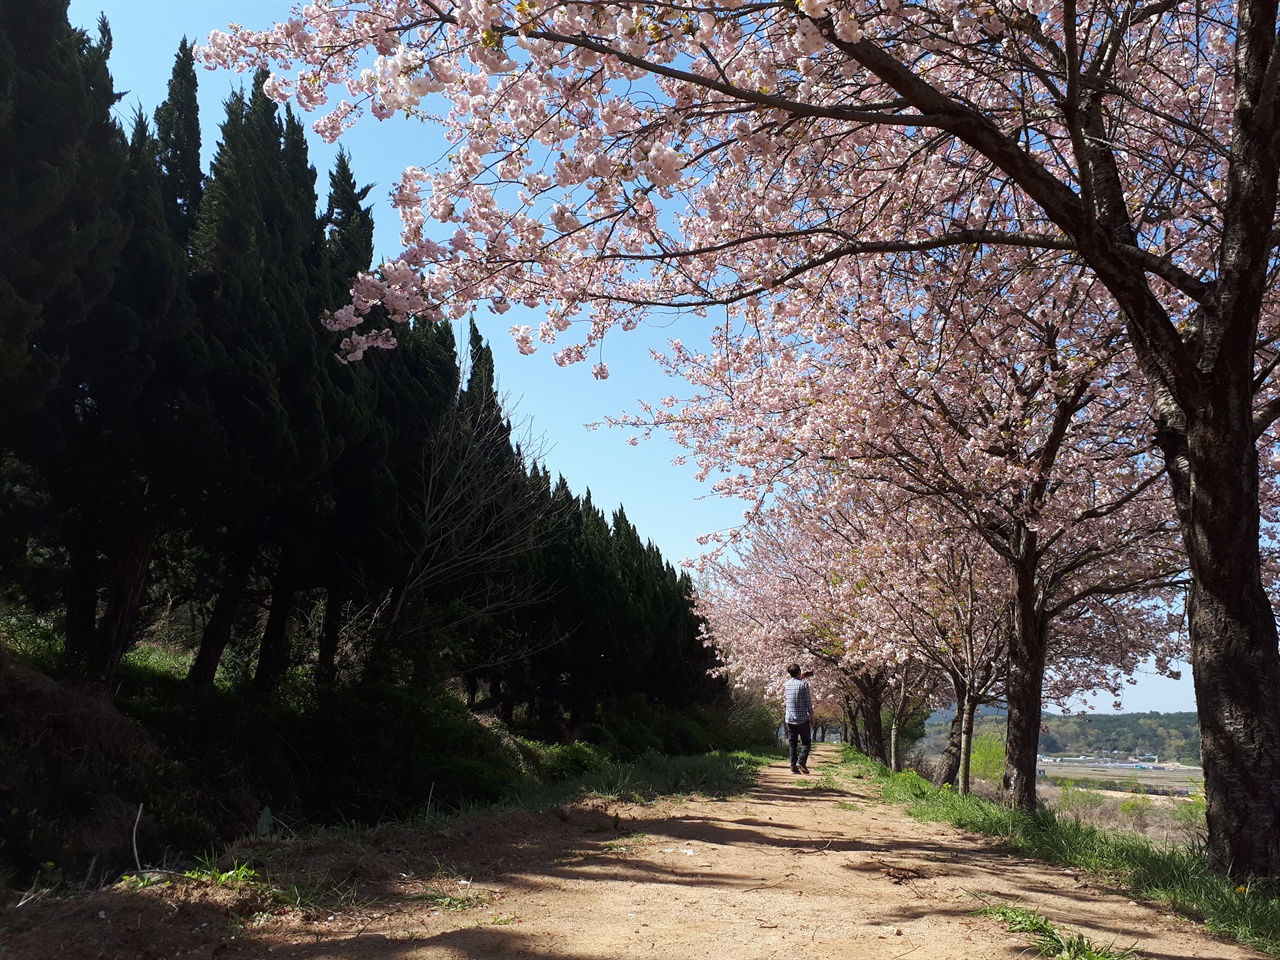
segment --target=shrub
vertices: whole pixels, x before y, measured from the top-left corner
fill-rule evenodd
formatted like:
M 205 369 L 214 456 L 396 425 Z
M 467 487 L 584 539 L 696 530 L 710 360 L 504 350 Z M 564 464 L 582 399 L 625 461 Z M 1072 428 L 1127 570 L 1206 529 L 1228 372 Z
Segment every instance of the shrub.
M 295 753 L 301 809 L 308 816 L 369 822 L 403 816 L 428 804 L 457 808 L 469 802 L 495 802 L 521 777 L 521 756 L 510 739 L 476 721 L 461 702 L 439 692 L 384 686 L 353 689 L 339 694 L 303 715 L 287 718 L 275 735 L 286 739 Z
M 973 739 L 970 760 L 970 776 L 988 780 L 1000 780 L 1003 776 L 1006 759 L 1004 741 L 997 733 L 981 733 Z

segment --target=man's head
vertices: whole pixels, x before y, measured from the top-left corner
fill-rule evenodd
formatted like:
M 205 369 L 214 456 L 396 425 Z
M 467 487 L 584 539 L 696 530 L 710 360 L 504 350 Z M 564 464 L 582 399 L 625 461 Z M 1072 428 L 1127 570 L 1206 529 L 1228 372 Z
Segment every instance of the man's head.
M 798 678 L 801 671 L 800 665 L 793 663 L 786 668 L 789 675 L 794 678 Z

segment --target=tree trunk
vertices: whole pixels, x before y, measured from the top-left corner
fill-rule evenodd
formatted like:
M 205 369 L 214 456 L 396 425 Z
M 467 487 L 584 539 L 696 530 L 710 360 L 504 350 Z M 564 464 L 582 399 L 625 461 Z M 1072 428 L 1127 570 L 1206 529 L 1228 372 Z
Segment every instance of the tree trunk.
M 958 776 L 958 791 L 961 796 L 968 796 L 971 790 L 971 760 L 973 740 L 974 722 L 978 699 L 966 690 L 964 702 L 956 715 L 961 718 L 960 750 Z
M 1280 877 L 1280 660 L 1274 614 L 1262 583 L 1259 551 L 1258 460 L 1251 432 L 1214 423 L 1207 414 L 1189 424 L 1184 445 L 1181 437 L 1157 436 L 1165 450 L 1193 578 L 1188 604 L 1192 667 L 1201 732 L 1209 858 L 1215 870 L 1241 876 Z
M 292 556 L 289 547 L 285 546 L 282 550 L 266 623 L 263 632 L 253 684 L 254 691 L 260 696 L 268 696 L 276 691 L 288 672 L 292 658 L 291 631 L 290 626 L 296 593 Z
M 109 584 L 106 607 L 94 633 L 92 650 L 88 662 L 90 677 L 109 685 L 122 658 L 132 639 L 137 614 L 146 589 L 151 553 L 159 527 L 159 512 L 153 505 L 143 505 L 129 526 Z
M 867 753 L 873 759 L 888 766 L 889 761 L 882 715 L 883 705 L 880 685 L 871 681 L 858 684 L 860 693 L 859 712 L 862 717 Z
M 957 674 L 952 673 L 950 677 L 956 701 L 956 710 L 949 727 L 947 744 L 935 775 L 935 784 L 939 786 L 947 784 L 956 785 L 961 765 L 962 745 L 962 717 L 965 701 L 966 687 Z
M 69 566 L 69 580 L 65 595 L 65 656 L 72 676 L 80 681 L 89 678 L 92 641 L 97 612 L 98 586 L 97 518 L 91 509 L 83 508 L 70 519 L 67 530 L 67 542 Z
M 252 538 L 232 550 L 227 561 L 222 587 L 216 599 L 213 611 L 202 633 L 201 644 L 187 676 L 188 684 L 198 687 L 209 687 L 213 685 L 221 657 L 230 640 L 235 615 L 257 551 L 258 539 Z
M 890 734 L 890 767 L 893 772 L 898 773 L 902 771 L 902 765 L 900 753 L 900 739 L 899 735 L 900 727 L 900 722 L 898 714 L 896 710 L 892 716 Z
M 342 627 L 342 614 L 345 598 L 341 591 L 330 588 L 327 593 L 325 609 L 317 650 L 316 682 L 318 689 L 326 693 L 332 693 L 336 686 L 337 657 Z
M 847 728 L 847 740 L 857 752 L 869 757 L 869 752 L 865 746 L 857 720 L 859 715 L 850 698 L 846 696 L 844 700 L 844 715 Z
M 1008 803 L 1017 809 L 1031 811 L 1036 810 L 1036 775 L 1046 654 L 1045 629 L 1036 594 L 1035 571 L 1035 533 L 1024 529 L 1020 534 L 1016 550 L 1021 559 L 1013 568 L 1013 618 L 1006 692 L 1008 708 L 1008 730 L 1006 738 L 1006 761 L 1003 785 Z

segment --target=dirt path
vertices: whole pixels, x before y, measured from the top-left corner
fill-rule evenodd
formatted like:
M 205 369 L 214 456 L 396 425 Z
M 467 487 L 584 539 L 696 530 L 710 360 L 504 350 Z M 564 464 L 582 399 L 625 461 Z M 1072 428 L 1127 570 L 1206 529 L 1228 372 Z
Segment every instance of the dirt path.
M 1197 957 L 1242 960 L 1262 955 L 1212 938 L 1187 921 L 1095 886 L 1073 872 L 1006 856 L 992 843 L 941 825 L 921 824 L 875 799 L 876 788 L 857 782 L 839 792 L 815 788 L 821 763 L 835 755 L 821 747 L 810 778 L 796 777 L 782 764 L 765 769 L 749 797 L 730 801 L 686 801 L 481 819 L 436 835 L 426 860 L 392 829 L 359 848 L 336 841 L 313 855 L 331 877 L 339 865 L 371 902 L 314 913 L 291 911 L 237 928 L 228 925 L 226 896 L 206 886 L 156 887 L 7 910 L 0 921 L 0 958 L 288 958 L 292 960 L 493 960 L 524 957 L 575 960 L 658 958 L 733 960 L 949 960 L 1024 957 L 1028 942 L 995 920 L 973 914 L 982 901 L 1019 903 L 1100 944 L 1136 948 L 1140 956 L 1168 960 Z M 471 883 L 451 881 L 474 905 L 463 910 L 420 897 L 436 857 L 465 869 Z

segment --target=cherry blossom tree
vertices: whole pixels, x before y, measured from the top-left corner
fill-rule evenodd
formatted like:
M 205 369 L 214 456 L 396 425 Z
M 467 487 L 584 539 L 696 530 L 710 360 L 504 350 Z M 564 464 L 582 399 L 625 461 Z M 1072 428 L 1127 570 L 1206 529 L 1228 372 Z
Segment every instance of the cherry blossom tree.
M 841 564 L 833 540 L 817 536 L 786 509 L 757 512 L 753 522 L 736 536 L 737 556 L 722 551 L 700 559 L 703 580 L 698 589 L 697 611 L 704 622 L 704 636 L 727 672 L 741 685 L 780 699 L 787 665 L 794 662 L 817 671 L 811 681 L 818 704 L 839 705 L 853 744 L 884 763 L 898 763 L 897 730 L 913 706 L 941 706 L 934 696 L 937 684 L 930 664 L 915 660 L 891 643 L 876 643 L 866 624 L 850 616 L 842 598 L 850 589 L 844 578 L 849 566 Z M 887 706 L 891 715 L 891 737 L 886 741 L 881 717 Z
M 1276 1 L 1090 0 L 969 3 L 964 0 L 834 0 L 629 3 L 544 0 L 317 0 L 274 28 L 216 33 L 202 50 L 206 63 L 275 68 L 274 95 L 327 111 L 317 127 L 333 138 L 361 112 L 431 114 L 437 103 L 456 148 L 439 170 L 408 169 L 395 194 L 404 218 L 405 254 L 356 282 L 352 305 L 332 316 L 354 354 L 387 339 L 360 329 L 360 318 L 379 302 L 401 316 L 455 316 L 482 300 L 501 313 L 516 304 L 548 309 L 536 337 L 555 343 L 583 312 L 583 332 L 558 351 L 562 361 L 583 360 L 611 327 L 634 325 L 646 309 L 752 306 L 768 324 L 795 306 L 823 310 L 848 290 L 876 285 L 886 266 L 916 251 L 974 250 L 996 262 L 1008 251 L 1050 254 L 1091 277 L 1123 325 L 1128 355 L 1149 383 L 1151 420 L 1166 468 L 1192 570 L 1189 621 L 1205 770 L 1210 852 L 1218 868 L 1245 874 L 1280 875 L 1280 661 L 1274 617 L 1261 577 L 1258 441 L 1277 417 L 1273 239 L 1280 158 Z M 1009 287 L 1033 288 L 1047 278 L 1010 276 Z M 516 325 L 522 349 L 534 349 L 534 330 Z
M 668 401 L 649 415 L 694 449 L 704 465 L 733 464 L 739 471 L 726 486 L 757 497 L 772 493 L 809 506 L 826 537 L 911 542 L 891 527 L 867 529 L 860 513 L 913 515 L 929 546 L 977 535 L 1002 563 L 1004 584 L 995 589 L 1007 610 L 1008 666 L 1004 692 L 1009 708 L 1007 788 L 1014 803 L 1030 810 L 1035 806 L 1035 768 L 1046 667 L 1053 656 L 1091 665 L 1131 662 L 1134 650 L 1166 660 L 1176 650 L 1152 592 L 1176 588 L 1183 561 L 1173 538 L 1173 516 L 1141 429 L 1139 386 L 1118 361 L 1121 336 L 1095 297 L 1096 280 L 1027 260 L 1020 270 L 985 277 L 986 264 L 969 254 L 955 265 L 948 253 L 903 262 L 901 276 L 887 272 L 872 295 L 846 295 L 838 318 L 807 310 L 771 324 L 717 332 L 710 355 L 696 355 L 677 347 L 669 362 L 701 392 L 690 402 Z M 899 496 L 868 492 L 886 487 L 935 502 L 925 511 Z M 1033 290 L 1010 289 L 1040 272 Z M 940 528 L 931 510 L 949 518 Z
M 974 719 L 978 706 L 1002 700 L 1008 663 L 1009 605 L 998 558 L 985 545 L 930 524 L 916 512 L 909 525 L 908 536 L 894 541 L 887 537 L 864 538 L 860 558 L 865 580 L 859 617 L 874 621 L 876 637 L 912 651 L 924 663 L 932 666 L 949 687 L 955 710 L 944 754 L 935 775 L 936 782 L 956 784 L 961 794 L 967 794 Z

